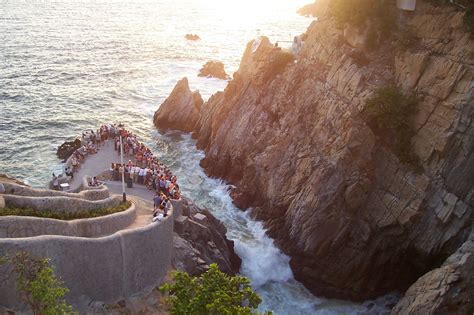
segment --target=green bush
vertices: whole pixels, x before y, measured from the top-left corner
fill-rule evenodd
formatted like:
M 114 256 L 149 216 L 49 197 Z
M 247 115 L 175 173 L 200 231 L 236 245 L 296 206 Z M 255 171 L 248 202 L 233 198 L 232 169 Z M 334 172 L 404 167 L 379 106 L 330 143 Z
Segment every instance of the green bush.
M 363 51 L 357 50 L 353 50 L 353 51 L 349 53 L 349 57 L 351 57 L 358 66 L 361 67 L 368 65 L 370 62 L 370 60 Z
M 370 25 L 368 32 L 368 37 L 367 48 L 371 49 L 375 49 L 382 40 L 389 38 L 393 31 L 397 30 L 397 25 L 395 15 L 390 5 L 389 1 L 377 0 L 332 0 L 329 5 L 329 9 L 330 13 L 334 18 L 337 24 L 341 27 L 347 23 L 351 27 L 362 29 Z
M 49 259 L 34 257 L 26 252 L 19 252 L 13 257 L 7 257 L 4 261 L 12 264 L 14 273 L 16 273 L 17 277 L 16 285 L 19 293 L 20 299 L 30 306 L 34 314 L 48 315 L 65 314 L 76 314 L 70 305 L 64 300 L 64 296 L 68 291 L 61 281 L 57 279 L 52 268 L 49 263 Z
M 273 59 L 270 63 L 269 68 L 269 76 L 273 77 L 279 73 L 281 73 L 288 64 L 294 61 L 294 56 L 291 52 L 284 50 L 280 50 L 273 57 Z
M 369 125 L 377 134 L 381 134 L 387 144 L 389 144 L 399 158 L 401 162 L 409 164 L 418 167 L 419 165 L 418 159 L 411 149 L 411 138 L 415 134 L 411 123 L 412 116 L 416 113 L 418 100 L 414 95 L 405 95 L 399 91 L 396 87 L 383 87 L 375 90 L 373 96 L 366 100 L 364 115 Z
M 261 302 L 260 296 L 253 291 L 247 278 L 240 276 L 229 276 L 219 270 L 216 264 L 211 264 L 208 271 L 198 277 L 192 277 L 184 272 L 173 272 L 172 276 L 174 281 L 174 284 L 165 284 L 160 287 L 160 291 L 164 294 L 168 293 L 171 306 L 171 314 L 175 315 L 192 314 L 243 314 L 255 314 L 255 310 Z
M 62 212 L 50 210 L 39 211 L 31 208 L 7 207 L 0 209 L 0 216 L 27 216 L 47 218 L 63 220 L 69 220 L 89 218 L 98 217 L 124 211 L 131 207 L 131 201 L 126 201 L 114 207 L 102 208 L 94 210 L 79 212 Z
M 466 30 L 467 31 L 470 33 L 471 37 L 474 37 L 474 5 L 471 4 L 471 5 L 467 10 L 464 16 L 463 23 Z
M 417 42 L 417 38 L 415 34 L 412 29 L 408 28 L 407 28 L 398 33 L 398 40 L 399 46 L 405 49 L 411 48 L 415 46 Z

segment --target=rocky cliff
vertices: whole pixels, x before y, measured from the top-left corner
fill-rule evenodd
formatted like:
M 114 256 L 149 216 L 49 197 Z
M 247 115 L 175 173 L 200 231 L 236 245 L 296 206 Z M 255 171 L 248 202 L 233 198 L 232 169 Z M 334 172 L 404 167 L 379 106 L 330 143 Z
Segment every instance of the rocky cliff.
M 264 221 L 269 233 L 291 258 L 290 263 L 296 278 L 316 294 L 360 300 L 376 296 L 393 290 L 405 290 L 422 275 L 439 266 L 465 242 L 472 228 L 474 197 L 474 86 L 473 82 L 474 42 L 462 28 L 463 12 L 451 7 L 433 7 L 421 1 L 413 15 L 399 14 L 398 23 L 408 30 L 416 43 L 408 48 L 390 40 L 371 51 L 366 49 L 367 36 L 366 31 L 337 26 L 327 9 L 328 0 L 319 0 L 319 19 L 312 23 L 303 37 L 304 46 L 294 60 L 263 37 L 248 44 L 238 70 L 223 92 L 218 92 L 202 105 L 198 115 L 190 114 L 177 124 L 179 130 L 188 121 L 197 120 L 193 133 L 198 145 L 207 154 L 201 163 L 209 175 L 223 178 L 238 187 L 232 192 L 235 203 L 242 208 L 252 207 L 255 217 Z M 401 162 L 397 156 L 366 123 L 362 117 L 364 102 L 378 86 L 395 85 L 407 92 L 415 92 L 420 98 L 418 111 L 412 121 L 415 131 L 411 144 L 422 165 L 418 170 Z M 174 115 L 173 109 L 182 105 L 159 109 L 159 116 Z
M 185 271 L 191 275 L 197 275 L 207 271 L 211 263 L 216 263 L 221 271 L 234 276 L 240 270 L 241 261 L 234 251 L 234 242 L 227 239 L 225 226 L 218 220 L 206 209 L 201 209 L 188 200 L 184 200 L 183 212 L 181 216 L 175 220 L 174 239 L 174 251 L 173 266 L 180 271 Z

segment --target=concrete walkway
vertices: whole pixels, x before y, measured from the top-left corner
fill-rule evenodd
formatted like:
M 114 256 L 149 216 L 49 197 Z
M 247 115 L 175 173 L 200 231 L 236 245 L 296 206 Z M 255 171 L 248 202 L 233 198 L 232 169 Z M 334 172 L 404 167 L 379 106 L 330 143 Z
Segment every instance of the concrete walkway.
M 86 176 L 96 176 L 110 169 L 111 163 L 120 163 L 120 157 L 114 149 L 114 144 L 112 140 L 108 140 L 105 145 L 100 147 L 98 153 L 87 156 L 83 162 L 78 172 L 74 173 L 74 177 L 70 184 L 71 190 L 77 189 L 81 187 L 83 178 Z M 154 193 L 146 188 L 145 186 L 134 183 L 132 188 L 128 188 L 125 184 L 125 189 L 127 200 L 131 200 L 135 204 L 137 216 L 135 221 L 129 226 L 125 228 L 125 230 L 140 227 L 152 223 L 153 201 Z M 105 183 L 111 193 L 122 195 L 122 185 L 121 181 L 106 181 Z M 124 163 L 126 163 L 130 160 L 135 161 L 133 157 L 124 154 Z
M 72 181 L 69 182 L 70 188 L 72 190 L 78 189 L 82 184 L 83 177 L 87 175 L 92 176 L 100 175 L 99 174 L 110 169 L 112 163 L 120 163 L 120 155 L 114 149 L 114 144 L 112 140 L 108 140 L 104 146 L 99 147 L 98 153 L 94 154 L 88 155 L 82 163 L 78 172 L 74 173 L 74 177 Z M 130 159 L 134 162 L 134 158 L 124 154 L 124 163 L 127 163 Z

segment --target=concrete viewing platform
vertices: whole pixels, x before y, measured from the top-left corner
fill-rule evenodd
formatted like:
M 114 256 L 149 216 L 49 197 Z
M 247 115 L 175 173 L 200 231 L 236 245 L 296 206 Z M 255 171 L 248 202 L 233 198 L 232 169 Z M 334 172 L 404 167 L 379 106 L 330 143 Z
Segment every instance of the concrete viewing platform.
M 127 197 L 132 203 L 128 210 L 98 217 L 68 221 L 45 218 L 20 216 L 8 216 L 0 217 L 0 256 L 13 255 L 20 250 L 26 251 L 35 256 L 50 258 L 55 270 L 70 290 L 66 298 L 79 312 L 87 313 L 95 302 L 111 304 L 144 291 L 150 292 L 163 281 L 170 265 L 173 254 L 173 239 L 174 221 L 181 211 L 181 200 L 173 200 L 169 215 L 161 221 L 152 222 L 153 202 L 154 193 L 142 185 L 133 183 L 133 188 L 124 187 Z M 77 172 L 69 183 L 70 190 L 64 191 L 32 188 L 18 183 L 4 183 L 5 190 L 0 196 L 10 206 L 31 208 L 39 211 L 46 210 L 70 212 L 86 211 L 119 205 L 122 198 L 122 182 L 107 180 L 104 185 L 92 187 L 88 185 L 88 176 L 97 176 L 109 170 L 112 163 L 120 163 L 120 156 L 114 149 L 113 141 L 109 140 L 99 148 L 97 153 L 86 156 Z M 15 286 L 13 277 L 0 283 L 1 305 L 24 312 L 28 312 L 26 306 L 18 297 L 16 291 L 11 289 Z M 7 264 L 0 265 L 0 273 L 7 274 L 11 272 Z M 134 159 L 125 154 L 124 163 Z

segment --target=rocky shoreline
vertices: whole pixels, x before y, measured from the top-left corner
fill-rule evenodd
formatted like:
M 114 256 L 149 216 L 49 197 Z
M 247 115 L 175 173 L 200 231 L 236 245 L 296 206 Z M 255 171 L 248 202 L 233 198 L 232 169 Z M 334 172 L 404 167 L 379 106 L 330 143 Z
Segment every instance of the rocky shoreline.
M 388 42 L 372 51 L 365 48 L 367 34 L 362 30 L 340 28 L 328 13 L 326 1 L 319 1 L 318 18 L 302 36 L 305 42 L 294 63 L 283 56 L 284 52 L 263 37 L 248 44 L 238 70 L 223 92 L 216 93 L 208 101 L 197 106 L 191 102 L 173 102 L 178 94 L 175 90 L 155 114 L 154 122 L 158 128 L 169 127 L 167 117 L 175 117 L 172 128 L 194 133 L 198 148 L 205 150 L 206 156 L 200 163 L 209 175 L 222 178 L 237 187 L 232 193 L 236 205 L 243 209 L 253 207 L 253 216 L 264 221 L 269 233 L 285 253 L 292 257 L 290 263 L 296 278 L 317 295 L 362 300 L 396 290 L 404 291 L 425 274 L 438 267 L 466 241 L 472 228 L 474 198 L 474 166 L 473 83 L 473 41 L 462 27 L 463 12 L 443 7 L 435 7 L 423 2 L 418 5 L 416 14 L 403 19 L 420 43 L 414 47 L 400 47 L 397 43 Z M 423 170 L 417 171 L 400 161 L 396 154 L 381 143 L 380 139 L 361 117 L 364 101 L 379 86 L 395 85 L 406 92 L 415 91 L 421 97 L 418 111 L 413 122 L 415 133 L 411 143 Z M 407 308 L 396 308 L 394 312 L 403 313 Z M 360 54 L 364 55 L 367 63 L 360 63 Z M 182 87 L 185 94 L 190 95 L 189 87 Z M 473 303 L 465 298 L 460 304 Z

